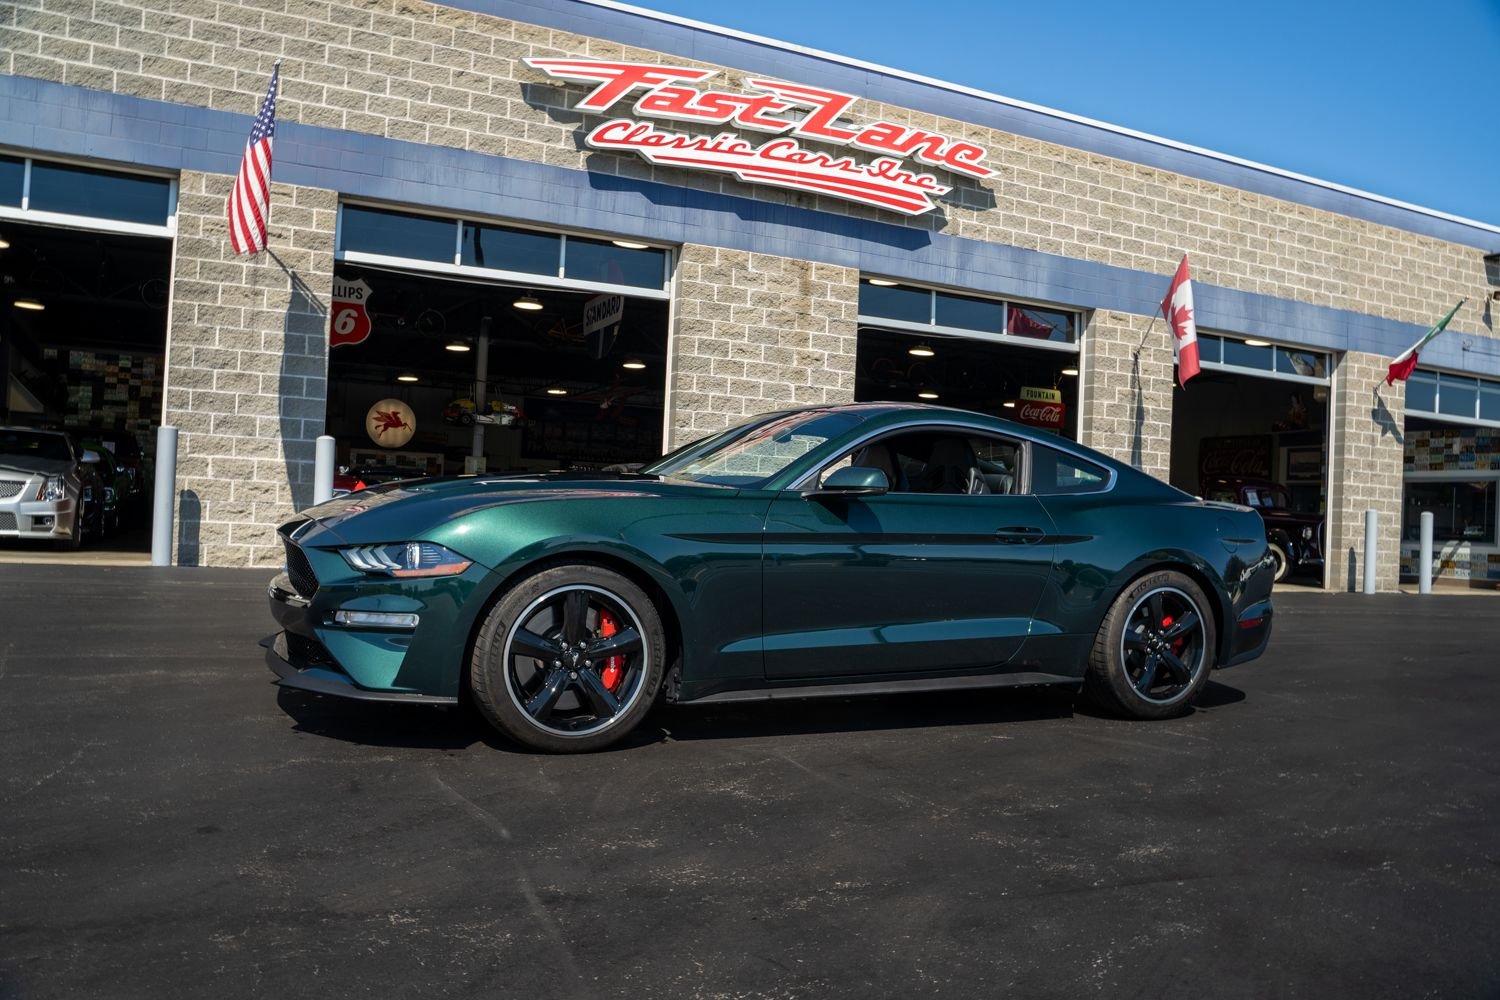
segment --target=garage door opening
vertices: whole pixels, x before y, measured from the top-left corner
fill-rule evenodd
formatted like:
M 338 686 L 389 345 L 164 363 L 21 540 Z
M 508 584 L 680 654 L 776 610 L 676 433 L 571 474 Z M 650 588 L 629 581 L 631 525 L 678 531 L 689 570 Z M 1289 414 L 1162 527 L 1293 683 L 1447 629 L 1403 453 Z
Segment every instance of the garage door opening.
M 28 224 L 0 218 L 0 280 L 3 284 L 3 310 L 0 319 L 0 425 L 67 431 L 77 449 L 93 451 L 100 457 L 84 485 L 84 531 L 80 553 L 68 556 L 66 544 L 0 532 L 0 556 L 49 561 L 73 557 L 107 562 L 115 554 L 133 562 L 149 555 L 152 477 L 156 432 L 161 416 L 172 243 L 166 238 Z M 170 183 L 158 181 L 164 194 Z
M 1258 341 L 1199 335 L 1202 372 L 1174 393 L 1170 482 L 1195 496 L 1250 505 L 1260 511 L 1276 558 L 1280 583 L 1322 587 L 1325 583 L 1324 545 L 1326 528 L 1329 359 L 1324 354 Z
M 604 239 L 348 204 L 341 207 L 339 252 L 331 317 L 327 433 L 335 437 L 343 488 L 409 476 L 629 467 L 650 461 L 663 451 L 671 251 L 627 240 Z
M 855 389 L 855 401 L 916 401 L 982 412 L 1032 426 L 1077 440 L 1078 359 L 1076 346 L 1077 314 L 1048 308 L 904 285 L 880 278 L 866 278 L 861 282 Z

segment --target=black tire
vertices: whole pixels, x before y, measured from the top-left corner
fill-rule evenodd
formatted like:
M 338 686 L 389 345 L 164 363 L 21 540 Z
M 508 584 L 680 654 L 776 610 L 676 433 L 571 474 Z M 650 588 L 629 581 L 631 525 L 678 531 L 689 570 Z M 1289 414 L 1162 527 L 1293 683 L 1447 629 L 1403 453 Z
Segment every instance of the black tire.
M 1274 561 L 1275 571 L 1273 579 L 1273 583 L 1279 583 L 1283 581 L 1290 575 L 1291 563 L 1286 550 L 1282 545 L 1276 542 L 1270 542 L 1269 549 Z
M 661 685 L 665 660 L 665 636 L 659 613 L 647 595 L 626 577 L 597 565 L 576 564 L 545 569 L 519 582 L 493 606 L 478 633 L 470 665 L 470 686 L 480 713 L 508 738 L 534 749 L 552 753 L 578 753 L 603 749 L 630 733 L 650 709 Z
M 1167 570 L 1150 573 L 1132 583 L 1115 601 L 1100 626 L 1089 660 L 1083 691 L 1094 704 L 1109 713 L 1136 719 L 1164 719 L 1186 714 L 1207 682 L 1216 662 L 1217 636 L 1211 604 L 1198 585 L 1181 572 Z

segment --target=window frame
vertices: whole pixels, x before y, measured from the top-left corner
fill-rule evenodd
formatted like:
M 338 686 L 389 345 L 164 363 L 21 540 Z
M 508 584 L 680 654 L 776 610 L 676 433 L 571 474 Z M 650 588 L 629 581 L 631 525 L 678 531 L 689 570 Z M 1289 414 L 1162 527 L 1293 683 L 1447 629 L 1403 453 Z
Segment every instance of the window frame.
M 1490 540 L 1444 537 L 1439 533 L 1438 526 L 1434 524 L 1434 546 L 1464 544 L 1492 549 L 1500 546 L 1500 470 L 1443 470 L 1416 473 L 1411 471 L 1403 477 L 1399 536 L 1401 545 L 1414 548 L 1420 545 L 1420 538 L 1405 538 L 1407 503 L 1407 487 L 1416 484 L 1490 482 L 1494 488 L 1493 510 L 1489 528 Z
M 179 200 L 180 184 L 178 175 L 120 164 L 103 164 L 62 157 L 34 157 L 21 152 L 0 148 L 0 155 L 23 163 L 21 200 L 19 206 L 0 205 L 0 220 L 11 220 L 19 223 L 60 227 L 90 231 L 171 238 L 175 237 Z M 100 216 L 84 215 L 39 210 L 30 208 L 32 169 L 34 163 L 108 175 L 136 176 L 167 183 L 165 215 L 161 224 L 132 222 Z

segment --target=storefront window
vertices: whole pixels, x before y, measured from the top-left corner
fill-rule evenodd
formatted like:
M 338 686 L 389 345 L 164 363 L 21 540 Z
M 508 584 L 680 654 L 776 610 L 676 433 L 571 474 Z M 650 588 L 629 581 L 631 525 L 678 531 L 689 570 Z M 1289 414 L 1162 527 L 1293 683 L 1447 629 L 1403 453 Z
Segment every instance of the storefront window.
M 1435 413 L 1437 402 L 1437 377 L 1434 373 L 1416 371 L 1408 378 L 1406 392 L 1406 407 L 1408 411 Z
M 1241 341 L 1225 338 L 1223 342 L 1223 363 L 1240 367 L 1272 371 L 1275 367 L 1275 350 L 1267 346 L 1251 346 Z
M 666 251 L 658 248 L 625 248 L 608 241 L 599 241 L 569 237 L 566 244 L 565 277 L 569 279 L 648 288 L 661 288 L 664 283 Z
M 1492 544 L 1496 541 L 1496 480 L 1456 481 L 1406 481 L 1405 496 L 1403 519 L 1403 540 L 1416 542 L 1420 537 L 1420 515 L 1427 510 L 1434 514 L 1434 541 L 1439 542 L 1464 542 Z
M 990 333 L 1000 333 L 1004 326 L 1005 307 L 1001 302 L 960 296 L 938 292 L 935 296 L 935 323 L 939 326 Z
M 932 320 L 932 294 L 929 290 L 900 286 L 882 286 L 865 283 L 860 286 L 859 314 L 908 323 L 930 324 Z
M 342 214 L 340 237 L 342 249 L 389 256 L 452 263 L 454 256 L 455 220 L 413 215 L 345 204 Z
M 1470 379 L 1460 379 L 1452 377 L 1443 377 L 1438 402 L 1438 412 L 1445 415 L 1471 418 L 1475 417 L 1477 398 L 1477 381 Z
M 0 205 L 19 207 L 22 201 L 24 182 L 25 162 L 20 159 L 0 156 Z
M 1479 401 L 1479 418 L 1483 420 L 1500 422 L 1500 384 L 1490 383 L 1481 383 Z
M 28 208 L 32 211 L 59 213 L 154 225 L 163 225 L 171 215 L 171 182 L 166 179 L 139 175 L 112 173 L 86 168 L 32 161 Z M 4 186 L 3 174 L 0 174 L 0 189 Z
M 525 273 L 554 275 L 558 274 L 562 237 L 558 234 L 471 223 L 465 223 L 463 228 L 462 263 L 471 266 Z
M 1074 318 L 1072 314 L 1013 304 L 1007 306 L 1006 332 L 1010 334 L 1067 343 L 1074 341 Z

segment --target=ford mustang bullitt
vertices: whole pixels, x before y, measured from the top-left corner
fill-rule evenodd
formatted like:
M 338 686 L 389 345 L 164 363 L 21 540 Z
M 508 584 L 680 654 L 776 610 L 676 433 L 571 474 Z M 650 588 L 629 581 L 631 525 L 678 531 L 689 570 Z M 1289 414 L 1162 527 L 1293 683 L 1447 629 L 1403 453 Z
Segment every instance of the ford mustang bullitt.
M 1274 567 L 1259 514 L 1238 504 L 1203 501 L 1071 441 L 990 416 L 921 404 L 867 403 L 815 407 L 760 415 L 633 471 L 456 477 L 388 483 L 308 509 L 281 529 L 287 568 L 269 584 L 270 605 L 281 631 L 266 641 L 268 663 L 282 686 L 349 698 L 446 705 L 471 697 L 487 720 L 518 744 L 548 752 L 598 751 L 628 734 L 659 699 L 678 704 L 1031 685 L 1069 685 L 1111 714 L 1148 721 L 1187 713 L 1214 670 L 1258 657 L 1270 639 Z

